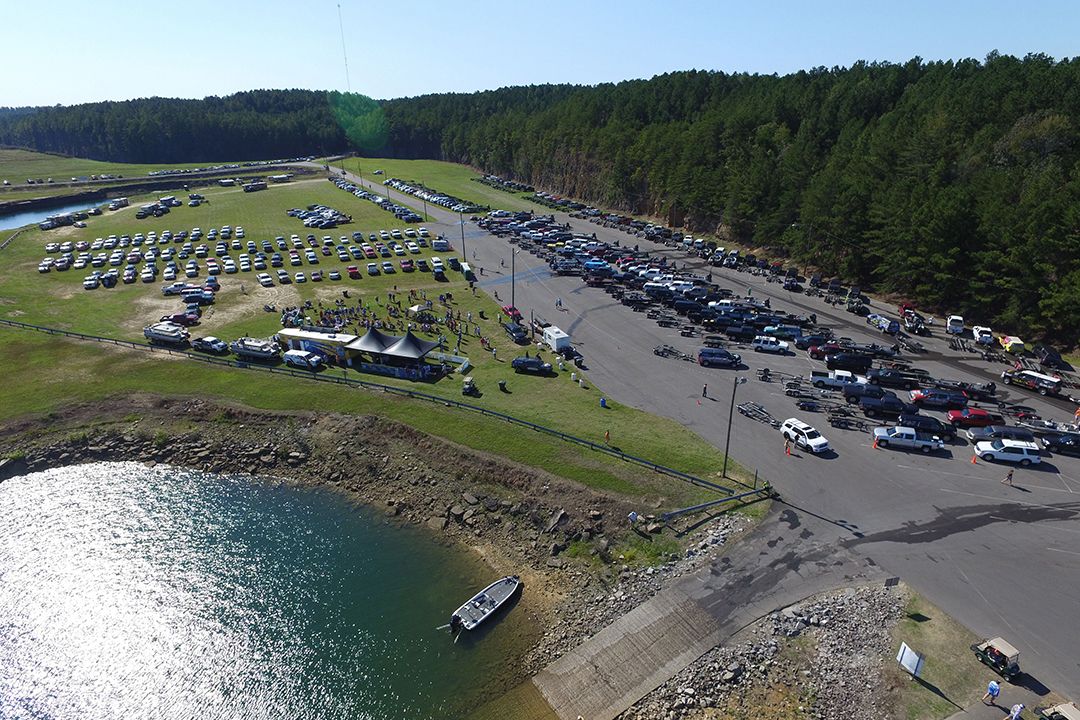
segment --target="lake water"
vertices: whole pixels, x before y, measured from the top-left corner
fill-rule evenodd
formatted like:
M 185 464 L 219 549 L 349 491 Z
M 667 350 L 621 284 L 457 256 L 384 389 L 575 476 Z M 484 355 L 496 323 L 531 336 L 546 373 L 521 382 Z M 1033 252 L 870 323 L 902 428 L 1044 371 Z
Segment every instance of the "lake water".
M 92 207 L 102 205 L 102 200 L 90 200 L 84 199 L 74 203 L 33 209 L 0 216 L 0 231 L 11 230 L 30 224 L 37 224 L 43 221 L 49 216 L 71 212 L 86 210 Z
M 15 478 L 0 484 L 0 717 L 99 720 L 154 718 L 307 719 L 454 718 L 499 694 L 513 681 L 504 669 L 536 636 L 524 610 L 517 607 L 457 644 L 437 628 L 466 597 L 496 578 L 479 563 L 413 529 L 387 525 L 378 512 L 355 505 L 338 493 L 241 476 L 222 476 L 130 463 L 101 463 L 53 470 Z

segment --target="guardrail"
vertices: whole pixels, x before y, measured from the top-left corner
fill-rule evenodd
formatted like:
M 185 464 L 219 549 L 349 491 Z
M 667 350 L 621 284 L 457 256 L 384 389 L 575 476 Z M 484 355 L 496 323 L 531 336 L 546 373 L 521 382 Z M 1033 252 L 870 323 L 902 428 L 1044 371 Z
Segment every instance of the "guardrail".
M 4 249 L 17 237 L 27 229 L 25 228 L 21 228 L 17 230 L 9 237 L 0 244 L 0 252 Z
M 402 397 L 427 401 L 477 413 L 531 429 L 570 443 L 585 447 L 617 459 L 649 469 L 655 472 L 724 494 L 731 500 L 746 497 L 746 492 L 736 495 L 734 490 L 705 479 L 626 453 L 620 450 L 503 413 L 467 403 L 413 390 L 322 372 L 305 371 L 205 355 L 164 346 L 97 336 L 0 318 L 0 325 L 85 341 L 90 341 L 144 351 L 165 353 L 172 356 L 179 356 L 208 364 L 296 377 L 303 379 L 374 390 Z M 733 482 L 749 490 L 750 494 L 763 492 L 738 481 Z

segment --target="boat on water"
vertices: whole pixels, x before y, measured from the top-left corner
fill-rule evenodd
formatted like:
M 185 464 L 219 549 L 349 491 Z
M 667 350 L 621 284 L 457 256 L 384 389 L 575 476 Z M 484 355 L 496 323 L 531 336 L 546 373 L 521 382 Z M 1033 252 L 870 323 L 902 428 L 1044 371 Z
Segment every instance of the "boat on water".
M 520 578 L 516 576 L 506 576 L 486 587 L 471 598 L 456 610 L 451 617 L 450 624 L 451 632 L 474 629 L 491 616 L 515 594 L 522 585 Z

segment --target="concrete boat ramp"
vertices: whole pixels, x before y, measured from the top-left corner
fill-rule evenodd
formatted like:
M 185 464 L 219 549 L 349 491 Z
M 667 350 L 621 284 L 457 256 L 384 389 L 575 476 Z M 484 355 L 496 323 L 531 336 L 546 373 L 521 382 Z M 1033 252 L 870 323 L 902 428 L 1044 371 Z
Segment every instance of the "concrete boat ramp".
M 685 577 L 607 627 L 541 671 L 531 681 L 482 709 L 477 716 L 574 720 L 611 720 L 711 649 L 765 615 L 822 591 L 884 579 L 884 574 L 870 561 L 840 546 L 838 528 L 779 504 L 756 530 L 725 555 L 691 576 Z

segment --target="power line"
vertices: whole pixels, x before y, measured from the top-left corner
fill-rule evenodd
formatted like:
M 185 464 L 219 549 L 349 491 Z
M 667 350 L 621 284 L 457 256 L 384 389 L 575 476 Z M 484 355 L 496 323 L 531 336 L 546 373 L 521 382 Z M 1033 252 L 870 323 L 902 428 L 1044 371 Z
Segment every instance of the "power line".
M 351 83 L 349 78 L 349 74 L 345 39 L 342 18 L 340 2 L 337 7 L 339 18 L 339 27 L 341 35 L 345 71 L 347 86 L 347 91 L 351 93 Z

